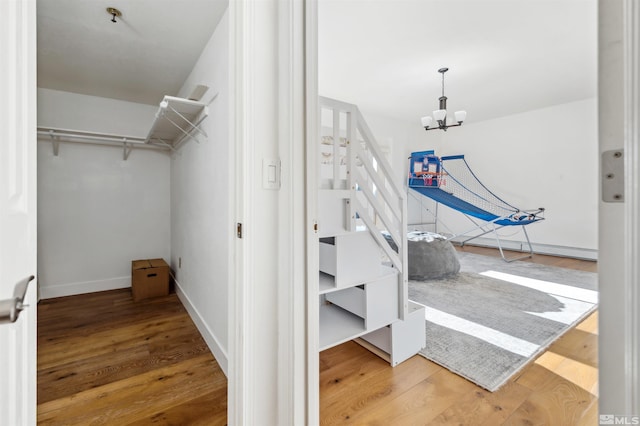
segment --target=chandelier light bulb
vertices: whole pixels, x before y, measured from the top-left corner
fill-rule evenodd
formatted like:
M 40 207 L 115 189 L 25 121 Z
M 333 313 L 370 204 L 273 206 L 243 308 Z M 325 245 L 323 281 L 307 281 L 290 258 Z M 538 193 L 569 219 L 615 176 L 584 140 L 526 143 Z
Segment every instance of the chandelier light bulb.
M 467 112 L 463 110 L 461 111 L 456 111 L 454 115 L 455 115 L 455 121 L 459 123 L 463 123 L 466 118 Z
M 439 122 L 444 120 L 446 116 L 446 110 L 442 109 L 438 110 L 433 111 L 433 116 L 435 120 Z

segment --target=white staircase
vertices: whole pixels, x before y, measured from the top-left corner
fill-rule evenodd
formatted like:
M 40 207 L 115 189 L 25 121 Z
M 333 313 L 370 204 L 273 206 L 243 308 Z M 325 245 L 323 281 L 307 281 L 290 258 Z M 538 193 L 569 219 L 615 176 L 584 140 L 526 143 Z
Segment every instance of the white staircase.
M 353 339 L 386 359 L 394 366 L 412 356 L 425 346 L 424 308 L 408 301 L 406 238 L 407 221 L 405 193 L 393 179 L 389 164 L 356 106 L 331 99 L 320 97 L 321 125 L 319 181 L 319 213 L 318 217 L 320 265 L 319 301 L 320 305 L 320 351 Z M 389 245 L 382 232 L 386 232 L 397 245 L 397 252 Z

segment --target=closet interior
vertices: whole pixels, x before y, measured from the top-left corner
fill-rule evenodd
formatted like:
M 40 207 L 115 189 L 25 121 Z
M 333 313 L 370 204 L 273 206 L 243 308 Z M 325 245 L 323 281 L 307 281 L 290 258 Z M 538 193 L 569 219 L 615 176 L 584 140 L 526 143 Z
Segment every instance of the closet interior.
M 179 9 L 158 8 L 155 1 L 114 2 L 120 14 L 113 15 L 97 2 L 39 0 L 37 9 L 38 43 L 38 241 L 39 299 L 45 299 L 130 287 L 132 260 L 162 258 L 169 264 L 175 281 L 175 289 L 219 363 L 226 373 L 229 215 L 228 72 L 228 1 L 195 2 Z

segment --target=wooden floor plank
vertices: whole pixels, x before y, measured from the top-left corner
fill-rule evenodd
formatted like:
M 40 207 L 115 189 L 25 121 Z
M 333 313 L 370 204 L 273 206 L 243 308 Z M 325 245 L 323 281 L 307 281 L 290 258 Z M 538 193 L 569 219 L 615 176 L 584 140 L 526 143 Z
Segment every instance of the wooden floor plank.
M 597 398 L 577 385 L 547 370 L 544 374 L 546 377 L 543 385 L 535 389 L 520 407 L 507 419 L 506 424 L 539 424 L 544 425 L 561 424 L 574 425 L 578 423 L 590 409 L 592 404 L 596 403 Z
M 456 375 L 451 375 L 446 369 L 441 369 L 410 388 L 405 390 L 396 397 L 390 396 L 390 401 L 383 405 L 381 404 L 361 415 L 358 424 L 382 425 L 402 425 L 425 424 L 434 419 L 461 398 L 475 388 L 473 384 Z M 410 374 L 417 376 L 419 371 L 413 370 Z
M 586 319 L 577 326 L 576 329 L 582 331 L 597 335 L 599 334 L 598 329 L 598 313 L 599 312 L 595 311 Z
M 361 367 L 354 372 L 349 373 L 351 380 L 343 380 L 339 386 L 332 387 L 328 392 L 321 392 L 321 424 L 325 425 L 338 424 L 367 424 L 370 413 L 374 413 L 382 407 L 388 407 L 395 398 L 395 394 L 401 394 L 437 373 L 441 368 L 421 357 L 417 356 L 406 361 L 399 366 L 392 369 L 384 360 L 380 363 L 371 358 L 368 362 L 360 363 Z M 331 415 L 322 414 L 328 412 L 334 413 Z
M 346 359 L 353 358 L 355 354 L 364 354 L 369 353 L 363 347 L 352 341 L 325 350 L 321 352 L 320 361 L 320 371 L 321 373 L 326 370 L 332 368 L 336 365 L 345 361 Z
M 494 393 L 476 387 L 460 398 L 455 400 L 452 405 L 427 424 L 434 425 L 451 425 L 451 424 L 477 426 L 485 425 L 490 426 L 501 424 L 514 412 L 515 412 L 531 393 L 532 391 L 514 382 L 510 382 Z
M 218 365 L 208 351 L 191 320 L 175 295 L 134 303 L 128 289 L 46 300 L 38 305 L 39 383 L 38 422 L 44 425 L 126 424 L 137 425 L 226 425 L 227 382 Z M 320 353 L 321 424 L 368 424 L 372 425 L 451 424 L 487 425 L 512 424 L 565 424 L 589 425 L 597 423 L 597 311 L 572 330 L 497 392 L 490 393 L 420 356 L 416 356 L 394 368 L 354 342 L 348 342 Z M 595 262 L 535 255 L 531 262 L 595 272 L 598 266 Z M 464 246 L 464 251 L 496 256 L 497 250 Z
M 175 298 L 170 296 L 146 300 L 142 302 L 133 302 L 131 292 L 125 289 L 52 299 L 43 300 L 39 304 L 39 310 L 41 318 L 38 330 L 40 338 L 43 334 L 50 339 L 74 333 L 73 335 L 87 335 L 114 328 L 134 322 L 140 319 L 149 320 L 173 314 L 185 313 L 186 311 L 182 305 L 175 303 Z
M 122 374 L 131 369 L 127 366 L 138 363 L 144 364 L 149 357 L 149 350 L 144 346 L 139 346 L 95 357 L 89 357 L 38 371 L 38 404 L 72 395 L 92 387 L 96 387 L 110 382 L 120 380 L 135 375 L 137 371 L 133 371 L 128 375 Z
M 388 365 L 385 361 L 378 357 L 370 357 L 368 351 L 354 342 L 348 342 L 348 345 L 355 345 L 350 356 L 332 367 L 321 372 L 319 379 L 321 392 L 326 392 L 327 396 L 327 401 L 332 398 L 336 399 L 340 399 L 343 393 L 347 393 L 355 386 L 359 386 L 363 381 L 367 380 L 371 372 L 375 372 L 379 371 Z
M 184 308 L 175 294 L 133 303 L 130 290 L 124 289 L 55 299 L 45 300 L 38 305 L 38 423 L 43 425 L 132 424 L 165 424 L 226 425 L 227 385 L 226 378 Z
M 178 334 L 191 323 L 190 317 L 185 313 L 146 321 L 142 321 L 115 329 L 102 331 L 93 334 L 89 337 L 83 335 L 77 336 L 68 336 L 64 338 L 49 341 L 47 345 L 40 343 L 38 355 L 38 367 L 44 369 L 50 368 L 60 364 L 95 356 L 107 354 L 136 346 L 144 342 L 163 340 L 174 333 Z
M 142 419 L 196 398 L 226 383 L 226 379 L 209 353 L 171 366 L 157 369 L 119 381 L 80 392 L 71 396 L 43 403 L 38 406 L 38 422 L 43 425 L 98 424 L 106 424 L 127 423 Z M 209 380 L 198 380 L 193 377 L 208 376 Z
M 227 392 L 226 388 L 219 388 L 198 398 L 182 403 L 178 405 L 130 423 L 126 423 L 127 426 L 166 425 L 212 426 L 226 426 Z
M 392 368 L 387 364 L 379 364 L 372 361 L 376 356 L 368 352 L 362 352 L 352 341 L 320 353 L 321 376 L 327 381 L 321 384 L 321 420 L 323 424 L 410 425 L 438 424 L 443 425 L 544 425 L 565 424 L 590 425 L 597 424 L 597 310 L 567 333 L 535 361 L 531 363 L 498 391 L 490 393 L 439 366 L 435 372 L 412 386 L 385 386 L 384 382 L 377 383 L 373 388 L 368 380 L 360 380 L 356 377 L 362 365 L 367 365 L 366 377 L 382 377 L 370 367 L 399 372 L 408 364 L 404 363 Z M 536 255 L 529 262 L 597 273 L 597 262 Z M 500 253 L 496 249 L 466 246 L 459 251 L 499 257 Z M 415 377 L 424 374 L 428 365 L 418 362 L 411 365 L 410 370 Z M 331 382 L 331 372 L 341 367 L 354 369 L 335 376 L 338 380 Z M 377 395 L 378 389 L 384 389 L 384 396 Z M 394 381 L 394 376 L 388 376 L 385 380 Z
M 598 359 L 598 335 L 593 333 L 586 332 L 577 328 L 568 332 L 548 349 L 553 352 L 591 366 L 597 367 Z
M 188 340 L 188 345 L 184 345 L 184 342 L 178 341 L 175 347 L 168 346 L 162 351 L 150 350 L 148 346 L 139 346 L 119 350 L 114 353 L 109 353 L 78 360 L 48 369 L 42 370 L 38 373 L 38 403 L 76 393 L 90 386 L 94 387 L 131 377 L 144 372 L 151 368 L 158 368 L 173 364 L 209 352 L 208 348 L 200 337 L 199 341 Z

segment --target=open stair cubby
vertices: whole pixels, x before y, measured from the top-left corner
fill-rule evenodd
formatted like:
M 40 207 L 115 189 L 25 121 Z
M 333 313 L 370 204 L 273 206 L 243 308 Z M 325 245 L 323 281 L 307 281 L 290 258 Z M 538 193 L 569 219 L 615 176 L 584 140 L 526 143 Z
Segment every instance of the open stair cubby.
M 409 302 L 408 295 L 406 240 L 406 193 L 393 181 L 390 167 L 357 107 L 353 105 L 321 97 L 320 104 L 323 119 L 321 125 L 318 203 L 319 257 L 319 351 L 353 340 L 385 359 L 394 366 L 416 354 L 425 346 L 425 307 Z M 383 232 L 390 234 L 397 248 L 388 243 Z

